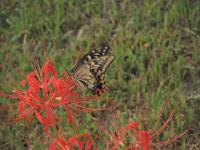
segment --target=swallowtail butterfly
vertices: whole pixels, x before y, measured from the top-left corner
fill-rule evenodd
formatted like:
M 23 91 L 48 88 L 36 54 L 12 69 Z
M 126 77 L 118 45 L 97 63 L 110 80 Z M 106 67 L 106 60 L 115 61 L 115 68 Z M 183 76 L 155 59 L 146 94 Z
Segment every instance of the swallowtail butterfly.
M 75 66 L 72 71 L 72 77 L 76 83 L 77 87 L 82 91 L 86 90 L 84 89 L 88 89 L 95 95 L 99 95 L 104 92 L 108 89 L 108 86 L 104 78 L 104 75 L 107 69 L 114 59 L 114 56 L 110 56 L 109 53 L 109 47 L 107 46 L 102 46 L 102 47 L 95 49 L 94 49 L 90 51 L 84 56 L 80 60 Z

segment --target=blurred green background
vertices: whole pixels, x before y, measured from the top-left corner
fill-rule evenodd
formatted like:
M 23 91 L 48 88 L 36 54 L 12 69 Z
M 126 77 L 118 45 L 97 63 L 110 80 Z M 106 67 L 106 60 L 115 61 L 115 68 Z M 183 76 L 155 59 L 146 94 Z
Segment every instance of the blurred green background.
M 141 129 L 150 130 L 153 126 L 155 130 L 159 128 L 167 118 L 172 110 L 176 107 L 176 114 L 158 140 L 162 141 L 179 134 L 189 127 L 193 128 L 184 137 L 177 141 L 161 148 L 166 149 L 196 150 L 200 148 L 200 144 L 199 140 L 200 136 L 200 0 L 0 0 L 0 90 L 5 92 L 10 93 L 12 89 L 19 87 L 19 83 L 32 68 L 31 64 L 32 56 L 38 56 L 41 61 L 44 60 L 42 34 L 45 36 L 48 53 L 48 57 L 54 60 L 57 72 L 60 72 L 67 68 L 68 72 L 73 67 L 77 52 L 79 46 L 82 55 L 92 48 L 96 48 L 103 43 L 107 43 L 111 48 L 111 53 L 117 57 L 107 72 L 107 82 L 118 90 L 109 92 L 105 96 L 114 97 L 115 106 L 112 112 L 120 114 L 118 121 L 121 127 L 131 121 L 139 121 Z M 45 145 L 41 145 L 45 139 L 38 131 L 36 127 L 22 127 L 22 123 L 15 126 L 0 126 L 0 149 L 12 150 L 31 149 L 45 149 Z M 94 124 L 91 119 L 91 114 L 83 114 L 85 124 L 93 124 L 92 130 L 96 130 Z M 97 112 L 93 114 L 109 123 L 105 112 Z M 11 102 L 11 100 L 4 98 L 0 98 L 0 104 Z M 96 104 L 97 107 L 107 105 L 113 105 L 103 102 Z M 85 132 L 80 129 L 79 133 Z

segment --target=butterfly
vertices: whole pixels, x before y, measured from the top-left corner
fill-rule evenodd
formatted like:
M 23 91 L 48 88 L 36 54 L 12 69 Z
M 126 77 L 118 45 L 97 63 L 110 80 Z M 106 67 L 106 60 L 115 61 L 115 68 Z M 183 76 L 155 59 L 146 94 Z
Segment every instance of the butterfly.
M 94 49 L 90 51 L 85 55 L 80 60 L 75 66 L 72 70 L 72 77 L 76 84 L 79 90 L 83 91 L 86 89 L 87 89 L 92 92 L 93 95 L 100 95 L 108 89 L 108 86 L 105 80 L 105 73 L 107 69 L 114 59 L 114 56 L 110 56 L 109 53 L 109 47 L 107 46 L 102 46 L 102 47 L 95 49 Z

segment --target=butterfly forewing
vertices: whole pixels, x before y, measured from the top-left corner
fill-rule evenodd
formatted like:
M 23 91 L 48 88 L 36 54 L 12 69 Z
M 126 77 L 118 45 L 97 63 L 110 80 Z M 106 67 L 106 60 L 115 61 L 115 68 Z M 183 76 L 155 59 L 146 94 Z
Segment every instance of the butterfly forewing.
M 108 55 L 109 51 L 109 47 L 108 46 L 105 46 L 95 49 L 92 50 L 87 53 L 82 59 L 83 62 L 86 62 L 96 58 Z
M 85 55 L 83 57 L 78 64 L 78 66 L 94 59 L 99 57 L 108 55 L 109 51 L 109 47 L 107 46 L 102 46 L 102 47 L 95 49 L 94 49 L 90 51 Z
M 95 49 L 94 49 L 90 51 L 85 55 L 80 60 L 75 66 L 72 71 L 73 72 L 77 69 L 82 65 L 89 62 L 94 62 L 90 60 L 93 60 L 100 57 L 108 55 L 109 51 L 109 47 L 107 46 L 102 46 L 102 47 Z

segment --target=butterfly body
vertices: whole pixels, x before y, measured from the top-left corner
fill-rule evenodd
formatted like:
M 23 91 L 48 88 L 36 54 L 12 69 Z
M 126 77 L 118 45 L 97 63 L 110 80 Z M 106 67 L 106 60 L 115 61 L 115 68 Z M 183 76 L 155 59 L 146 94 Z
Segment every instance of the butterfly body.
M 99 95 L 104 92 L 105 92 L 108 87 L 105 80 L 104 79 L 104 75 L 108 67 L 112 62 L 114 60 L 114 56 L 110 56 L 108 55 L 109 51 L 109 47 L 107 46 L 105 46 L 100 48 L 89 51 L 76 65 L 72 71 L 72 76 L 75 81 L 78 88 L 79 89 L 82 91 L 86 90 L 84 89 L 88 89 L 95 95 Z

